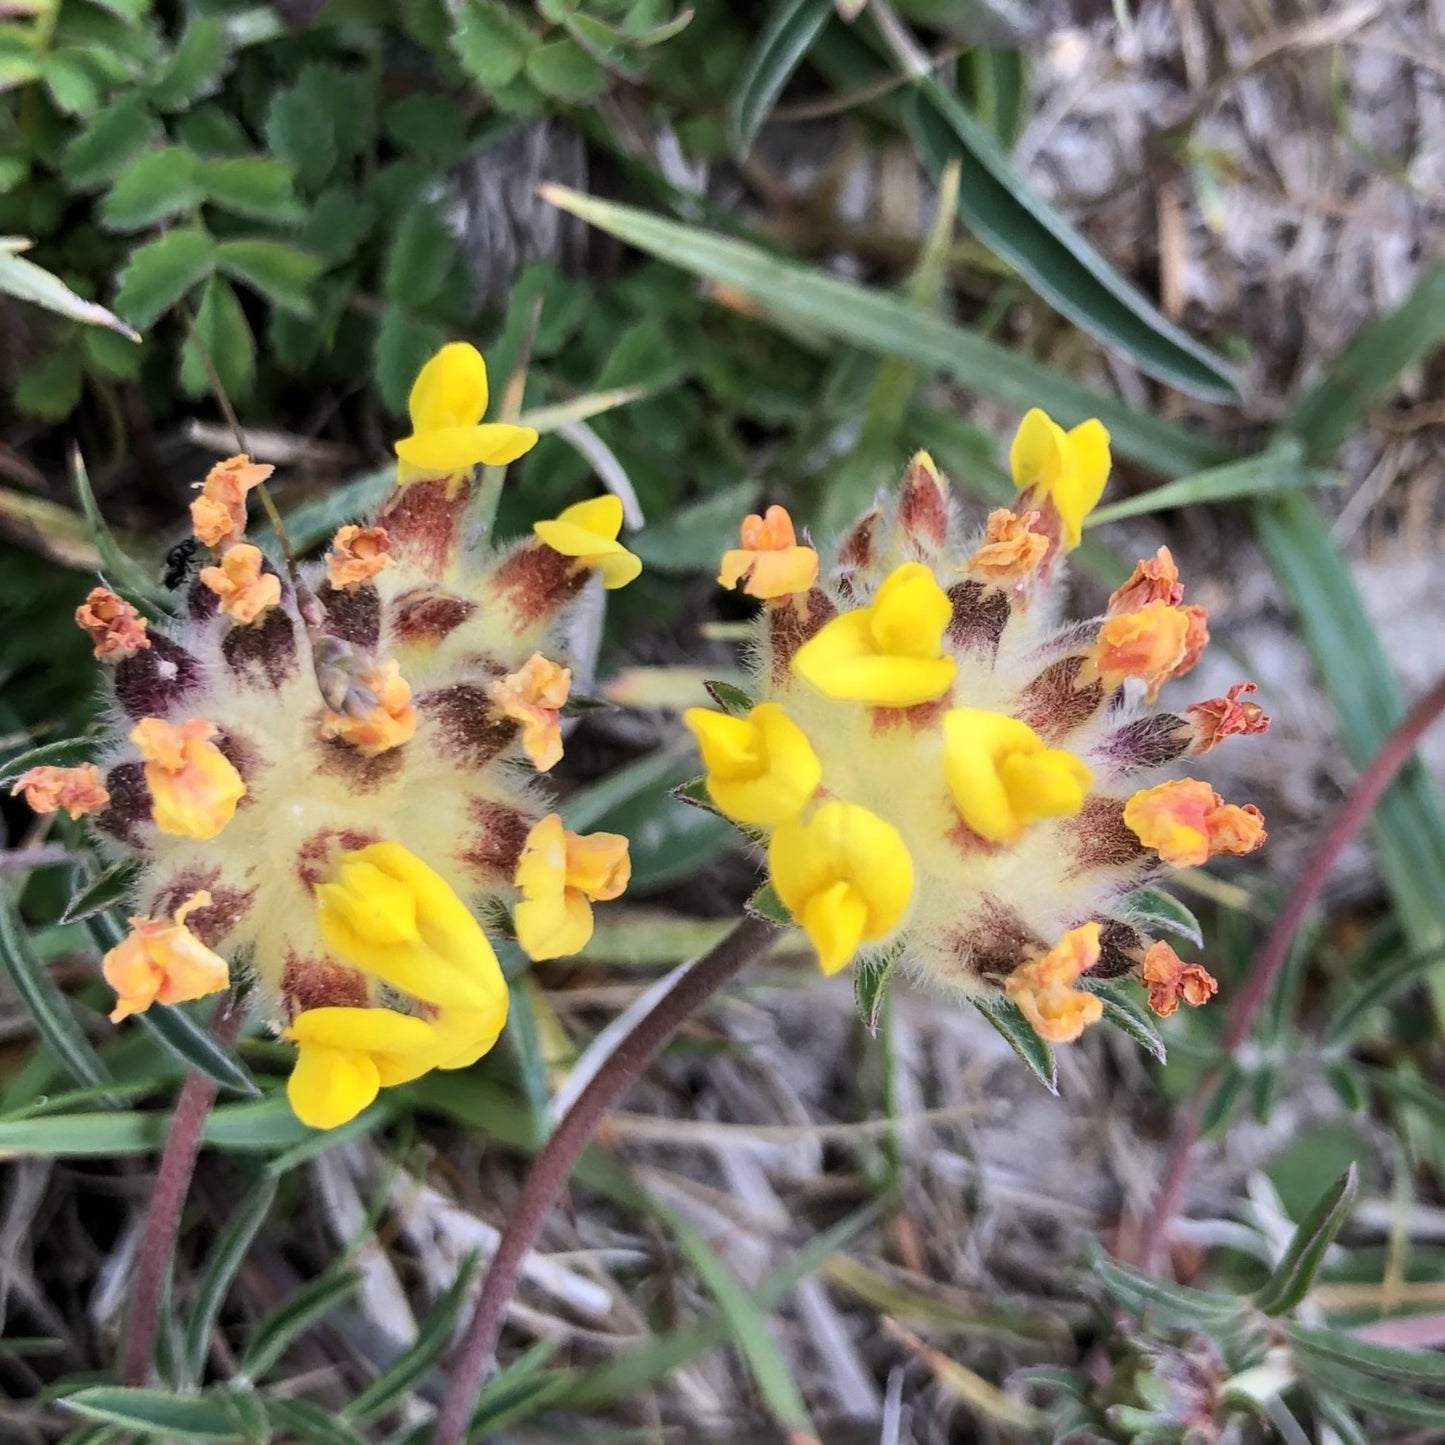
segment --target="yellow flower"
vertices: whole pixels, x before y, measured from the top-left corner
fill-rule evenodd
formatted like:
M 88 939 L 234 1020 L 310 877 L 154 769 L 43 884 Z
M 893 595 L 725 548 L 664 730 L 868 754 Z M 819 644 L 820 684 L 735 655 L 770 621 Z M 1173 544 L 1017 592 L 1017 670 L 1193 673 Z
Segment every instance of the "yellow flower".
M 215 725 L 205 719 L 192 719 L 178 725 L 149 716 L 141 720 L 129 735 L 145 759 L 144 776 L 152 798 L 152 817 L 161 833 L 205 841 L 216 836 L 230 821 L 247 788 L 234 766 L 210 740 L 218 733 Z
M 1102 1001 L 1095 995 L 1071 987 L 1099 959 L 1101 927 L 1097 922 L 1089 922 L 1066 932 L 1058 944 L 1046 954 L 1016 968 L 1005 981 L 1006 990 L 1040 1037 L 1050 1043 L 1068 1043 L 1077 1040 L 1087 1026 L 1099 1021 L 1103 1014 Z
M 631 875 L 627 838 L 602 832 L 584 837 L 564 829 L 560 815 L 553 813 L 540 820 L 530 829 L 513 878 L 524 897 L 515 909 L 514 920 L 519 944 L 532 960 L 544 960 L 577 953 L 588 942 L 593 932 L 592 902 L 614 899 L 624 891 Z
M 943 720 L 945 770 L 950 793 L 964 821 L 972 831 L 993 843 L 1013 843 L 1027 826 L 1045 817 L 1068 816 L 1079 812 L 1093 777 L 1088 766 L 1065 750 L 1048 748 L 1031 727 L 1014 717 L 979 709 L 952 709 Z
M 784 507 L 772 505 L 764 515 L 750 514 L 744 519 L 740 531 L 740 548 L 724 552 L 717 581 L 730 590 L 745 578 L 744 592 L 760 599 L 771 599 L 806 591 L 813 585 L 818 575 L 819 559 L 815 549 L 798 544 L 792 519 Z
M 706 787 L 711 798 L 727 816 L 741 823 L 773 826 L 799 814 L 821 782 L 821 764 L 805 733 L 775 702 L 756 706 L 745 719 L 702 708 L 689 708 L 682 717 L 685 724 L 695 735 L 707 770 Z
M 374 1101 L 381 1086 L 406 1082 L 426 1072 L 437 1046 L 436 1032 L 429 1022 L 384 1008 L 322 1007 L 302 1011 L 285 1031 L 283 1037 L 297 1045 L 297 1060 L 287 1085 L 288 1098 L 297 1117 L 312 1128 L 330 1129 L 350 1121 Z
M 340 854 L 333 867 L 331 880 L 315 885 L 319 929 L 328 948 L 346 962 L 390 986 L 430 1004 L 486 1016 L 501 1024 L 506 1015 L 509 992 L 491 945 L 469 909 L 440 875 L 398 843 L 383 842 Z
M 545 545 L 563 556 L 575 558 L 584 566 L 599 571 L 605 588 L 612 590 L 625 586 L 641 574 L 642 562 L 617 541 L 623 519 L 623 509 L 619 498 L 610 494 L 568 507 L 555 519 L 535 523 L 533 530 Z
M 861 943 L 882 940 L 898 925 L 913 895 L 914 865 L 900 834 L 893 826 L 861 806 L 838 800 L 823 803 L 806 822 L 797 817 L 781 824 L 772 837 L 768 853 L 770 872 L 777 894 L 809 936 L 823 971 L 832 975 L 848 963 Z
M 413 433 L 394 444 L 398 457 L 417 475 L 444 476 L 464 472 L 479 464 L 504 465 L 519 458 L 534 447 L 539 437 L 535 429 L 505 423 L 479 424 L 488 406 L 489 392 L 485 362 L 476 348 L 467 343 L 446 344 L 422 369 L 410 393 L 408 404 Z
M 518 671 L 507 675 L 491 685 L 490 696 L 494 705 L 502 715 L 521 724 L 523 749 L 538 771 L 549 771 L 563 756 L 559 711 L 566 703 L 570 691 L 571 671 L 534 652 Z
M 199 571 L 199 581 L 219 598 L 220 611 L 242 624 L 250 624 L 279 603 L 281 595 L 280 577 L 262 570 L 263 553 L 252 544 L 241 542 L 230 547 L 222 556 L 220 566 L 208 566 Z
M 953 658 L 943 655 L 942 638 L 953 611 L 947 596 L 925 563 L 903 563 L 884 581 L 870 605 L 833 618 L 797 651 L 792 664 L 795 673 L 830 697 L 858 701 L 881 707 L 906 707 L 938 699 L 950 689 L 958 668 Z
M 64 808 L 73 820 L 103 808 L 110 802 L 110 795 L 102 781 L 98 767 L 92 763 L 74 767 L 38 766 L 28 770 L 17 779 L 11 789 L 12 797 L 23 792 L 27 806 L 36 814 L 49 814 Z
M 374 704 L 357 712 L 337 712 L 328 709 L 323 716 L 319 731 L 324 739 L 341 739 L 355 747 L 365 756 L 376 756 L 409 741 L 416 731 L 416 714 L 411 699 L 411 689 L 394 659 L 365 671 L 358 680 Z
M 211 904 L 211 894 L 203 890 L 191 894 L 168 921 L 139 916 L 130 917 L 131 933 L 103 956 L 102 974 L 117 994 L 117 1003 L 109 1018 L 117 1023 L 129 1015 L 146 1011 L 154 1001 L 168 1005 L 195 1000 L 228 987 L 229 979 L 227 962 L 202 943 L 184 923 L 189 914 Z
M 1040 409 L 1034 408 L 1023 417 L 1010 449 L 1010 462 L 1015 487 L 1030 493 L 1029 503 L 1051 502 L 1062 526 L 1062 549 L 1068 552 L 1079 545 L 1084 517 L 1099 503 L 1110 469 L 1109 433 L 1097 419 L 1088 420 L 1066 432 Z
M 1242 855 L 1253 851 L 1267 841 L 1263 816 L 1255 806 L 1226 804 L 1208 783 L 1189 778 L 1171 780 L 1133 794 L 1123 809 L 1123 822 L 1145 846 L 1154 850 L 1167 862 L 1176 867 L 1199 866 L 1219 854 Z

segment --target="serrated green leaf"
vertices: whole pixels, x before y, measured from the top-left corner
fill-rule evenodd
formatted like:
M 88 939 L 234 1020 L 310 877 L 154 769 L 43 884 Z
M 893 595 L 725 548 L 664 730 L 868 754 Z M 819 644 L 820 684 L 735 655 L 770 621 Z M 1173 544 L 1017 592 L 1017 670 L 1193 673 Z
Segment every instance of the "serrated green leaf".
M 270 149 L 293 164 L 297 184 L 304 190 L 311 190 L 322 184 L 338 163 L 337 125 L 346 119 L 344 113 L 331 112 L 321 95 L 300 83 L 275 93 L 265 115 L 264 132 Z
M 183 109 L 218 90 L 231 61 L 225 29 L 220 19 L 209 16 L 193 16 L 156 82 L 149 88 L 148 99 L 159 111 L 166 112 Z
M 124 859 L 109 866 L 71 897 L 59 921 L 64 924 L 82 921 L 131 897 L 141 869 L 139 861 Z
M 229 1213 L 224 1225 L 211 1245 L 191 1302 L 186 1323 L 183 1355 L 189 1381 L 198 1382 L 203 1378 L 213 1329 L 230 1288 L 256 1235 L 265 1221 L 276 1194 L 277 1179 L 263 1172 Z
M 300 221 L 304 214 L 293 193 L 294 169 L 289 160 L 260 156 L 240 156 L 200 161 L 196 169 L 196 181 L 207 202 L 233 214 L 279 226 Z
M 40 77 L 56 107 L 67 115 L 89 116 L 101 105 L 101 78 L 93 61 L 84 49 L 60 48 L 43 56 L 40 61 Z
M 774 7 L 753 45 L 735 83 L 728 108 L 728 130 L 734 154 L 745 155 L 786 84 L 813 45 L 833 11 L 832 0 L 785 0 Z
M 181 146 L 165 146 L 142 153 L 121 171 L 101 206 L 99 214 L 101 224 L 112 230 L 128 232 L 144 229 L 168 218 L 191 212 L 200 202 L 202 194 L 196 178 L 198 161 L 193 153 Z
M 1329 1365 L 1339 1364 L 1366 1374 L 1402 1383 L 1445 1388 L 1445 1355 L 1431 1351 L 1407 1349 L 1383 1345 L 1343 1331 L 1311 1327 L 1288 1321 L 1282 1325 L 1286 1338 L 1298 1352 L 1311 1357 L 1326 1368 L 1319 1373 L 1326 1376 Z
M 1255 1296 L 1256 1308 L 1269 1315 L 1283 1314 L 1300 1302 L 1309 1291 L 1330 1245 L 1350 1214 L 1356 1196 L 1358 1171 L 1353 1162 L 1322 1197 L 1296 1231 L 1280 1262 Z
M 334 187 L 322 193 L 309 207 L 307 218 L 298 238 L 300 245 L 321 258 L 328 268 L 340 266 L 351 259 L 366 238 L 375 220 L 374 209 L 348 188 Z
M 86 189 L 99 185 L 117 175 L 155 140 L 160 130 L 159 124 L 139 96 L 130 96 L 105 108 L 70 140 L 61 155 L 61 172 L 73 188 Z
M 13 756 L 0 765 L 0 784 L 10 783 L 32 767 L 45 766 L 71 767 L 94 760 L 99 748 L 99 740 L 92 738 L 73 738 L 54 741 L 24 751 Z
M 258 1328 L 240 1359 L 239 1372 L 252 1381 L 261 1379 L 281 1358 L 289 1347 L 306 1331 L 336 1309 L 358 1286 L 362 1275 L 356 1269 L 333 1269 L 295 1290 Z
M 421 368 L 448 339 L 445 329 L 432 320 L 419 316 L 401 305 L 390 305 L 384 314 L 375 341 L 375 374 L 377 387 L 385 405 L 394 412 L 403 412 L 410 389 Z
M 238 297 L 228 281 L 213 275 L 206 284 L 201 302 L 183 345 L 180 376 L 182 388 L 188 396 L 198 397 L 210 394 L 213 390 L 212 367 L 229 399 L 235 403 L 250 397 L 256 379 L 256 351 L 254 338 Z
M 466 119 L 461 107 L 454 97 L 440 94 L 416 92 L 391 102 L 384 109 L 381 120 L 382 132 L 396 146 L 439 168 L 453 167 L 464 156 L 467 146 Z
M 504 5 L 491 0 L 465 0 L 449 43 L 463 70 L 485 90 L 508 85 L 521 74 L 528 54 L 537 42 L 531 31 Z
M 227 275 L 250 286 L 277 306 L 302 318 L 309 318 L 314 312 L 309 290 L 321 270 L 320 258 L 292 244 L 265 239 L 225 240 L 215 248 L 215 262 L 218 269 Z
M 260 1098 L 260 1091 L 248 1072 L 229 1048 L 202 1022 L 184 1007 L 158 1005 L 136 1016 L 138 1024 L 189 1070 L 205 1075 L 229 1092 L 248 1098 Z
M 744 716 L 752 710 L 755 705 L 754 698 L 743 689 L 725 681 L 709 680 L 704 683 L 705 689 L 720 709 L 735 716 Z
M 1203 945 L 1203 931 L 1196 917 L 1185 905 L 1161 889 L 1147 887 L 1135 891 L 1125 900 L 1122 913 L 1131 924 L 1146 932 L 1159 931 L 1172 934 L 1199 946 Z
M 889 982 L 903 955 L 902 945 L 898 945 L 880 953 L 862 956 L 855 960 L 853 967 L 854 975 L 855 1003 L 860 1019 L 871 1034 L 876 1034 L 879 1019 L 884 1003 Z
M 173 1394 L 165 1391 L 114 1386 L 89 1386 L 61 1398 L 66 1406 L 90 1418 L 108 1421 L 159 1436 L 164 1440 L 233 1442 L 245 1439 L 225 1405 L 218 1400 L 202 1396 Z
M 982 1015 L 995 1028 L 1018 1057 L 1051 1093 L 1057 1094 L 1057 1068 L 1051 1047 L 1034 1031 L 1016 1005 L 1009 999 L 981 993 L 973 996 L 970 1000 Z
M 122 274 L 114 303 L 115 309 L 141 332 L 147 331 L 164 313 L 211 273 L 215 265 L 216 245 L 204 231 L 184 229 L 171 231 L 134 252 Z
M 444 219 L 434 207 L 427 206 L 411 210 L 402 218 L 387 253 L 383 281 L 383 292 L 388 300 L 411 309 L 421 309 L 441 294 L 458 251 L 458 246 Z
M 1166 1063 L 1166 1047 L 1153 1021 L 1153 1017 L 1121 981 L 1095 980 L 1086 976 L 1080 980 L 1080 986 L 1099 997 L 1104 1009 L 1104 1018 L 1148 1051 L 1161 1063 Z
M 554 205 L 670 264 L 716 282 L 725 282 L 759 301 L 762 321 L 773 325 L 794 324 L 878 354 L 897 356 L 952 377 L 962 385 L 1020 408 L 1041 406 L 1064 426 L 1097 416 L 1109 430 L 1116 451 L 1168 475 L 1185 475 L 1222 460 L 1215 444 L 1062 376 L 981 335 L 919 311 L 903 299 L 871 290 L 767 253 L 758 247 L 550 184 L 540 189 Z
M 527 79 L 545 94 L 565 104 L 583 104 L 593 100 L 608 88 L 609 79 L 606 70 L 573 39 L 565 36 L 541 44 L 527 54 L 523 68 Z
M 18 999 L 42 1039 L 68 1074 L 81 1085 L 100 1088 L 111 1082 L 110 1075 L 71 1012 L 68 1000 L 51 978 L 47 968 L 35 950 L 8 889 L 0 888 L 0 965 L 9 976 Z

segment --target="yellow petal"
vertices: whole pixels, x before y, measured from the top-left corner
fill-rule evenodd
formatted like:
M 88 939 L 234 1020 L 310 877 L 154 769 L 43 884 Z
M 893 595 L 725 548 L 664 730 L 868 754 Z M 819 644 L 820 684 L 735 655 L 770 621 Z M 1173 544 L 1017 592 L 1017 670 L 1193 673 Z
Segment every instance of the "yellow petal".
M 906 707 L 940 698 L 951 688 L 958 668 L 951 656 L 932 660 L 881 654 L 876 650 L 870 616 L 862 609 L 832 619 L 799 649 L 792 662 L 793 672 L 829 697 L 853 700 L 884 707 Z
M 940 658 L 942 637 L 951 617 L 952 605 L 928 566 L 917 562 L 903 564 L 894 570 L 881 586 L 868 611 L 875 646 L 880 653 L 924 660 Z
M 1047 486 L 1059 475 L 1066 439 L 1062 430 L 1042 409 L 1033 408 L 1023 417 L 1011 445 L 1010 454 L 1010 467 L 1015 486 L 1021 490 L 1041 483 Z
M 381 1086 L 377 1066 L 367 1054 L 309 1045 L 300 1049 L 287 1086 L 287 1095 L 293 1111 L 301 1122 L 317 1130 L 339 1127 L 357 1116 L 375 1100 Z
M 560 896 L 528 898 L 518 904 L 513 915 L 519 944 L 531 959 L 539 961 L 569 956 L 580 951 L 591 938 L 594 926 L 591 904 L 578 889 L 565 889 Z
M 741 718 L 703 708 L 688 709 L 683 719 L 697 739 L 706 769 L 708 794 L 727 816 L 740 822 L 770 827 L 798 814 L 815 793 L 821 781 L 821 762 L 803 730 L 776 703 L 763 703 Z
M 300 1013 L 284 1031 L 283 1037 L 299 1046 L 311 1045 L 338 1051 L 404 1054 L 426 1051 L 433 1043 L 432 1026 L 425 1020 L 385 1008 L 335 1006 L 308 1009 Z
M 477 465 L 504 466 L 530 451 L 537 443 L 538 433 L 532 428 L 502 423 L 449 427 L 417 432 L 394 443 L 397 456 L 421 474 L 448 475 L 468 470 Z
M 608 493 L 598 497 L 574 504 L 560 513 L 556 521 L 579 528 L 602 538 L 614 540 L 619 536 L 624 518 L 624 511 L 620 498 Z
M 408 407 L 414 430 L 418 432 L 475 425 L 485 413 L 488 402 L 488 381 L 485 361 L 475 347 L 468 343 L 457 342 L 445 345 L 423 366 L 409 394 Z
M 818 956 L 819 965 L 824 974 L 832 976 L 851 960 L 862 939 L 868 916 L 868 905 L 855 888 L 846 881 L 840 881 L 810 896 L 805 903 L 799 920 Z

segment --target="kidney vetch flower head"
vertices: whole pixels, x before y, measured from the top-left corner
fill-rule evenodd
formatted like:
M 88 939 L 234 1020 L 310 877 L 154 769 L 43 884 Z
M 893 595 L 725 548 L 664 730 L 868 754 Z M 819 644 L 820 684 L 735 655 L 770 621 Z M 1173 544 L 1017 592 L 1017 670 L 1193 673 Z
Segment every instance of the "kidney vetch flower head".
M 1188 604 L 1168 549 L 1143 562 L 1111 598 L 1105 615 L 1083 623 L 1059 621 L 1060 577 L 1110 471 L 1108 432 L 1095 420 L 1066 431 L 1038 409 L 1025 416 L 1010 451 L 1018 505 L 992 512 L 980 534 L 962 527 L 945 482 L 926 453 L 914 457 L 896 494 L 867 513 L 842 537 L 824 573 L 780 506 L 743 523 L 740 547 L 725 554 L 720 580 L 762 600 L 752 694 L 716 687 L 720 710 L 690 708 L 684 719 L 697 739 L 707 774 L 683 796 L 710 805 L 766 843 L 772 898 L 756 906 L 785 911 L 807 934 L 826 973 L 857 964 L 860 1005 L 872 1023 L 886 978 L 900 962 L 935 985 L 973 998 L 995 1022 L 1014 1014 L 1048 1044 L 1072 1041 L 1106 1013 L 1107 981 L 1134 976 L 1158 1015 L 1205 1002 L 1216 988 L 1209 974 L 1148 934 L 1159 908 L 1142 891 L 1166 870 L 1256 849 L 1266 837 L 1258 809 L 1226 803 L 1203 781 L 1153 779 L 1168 764 L 1269 725 L 1244 683 L 1179 715 L 1149 709 L 1163 683 L 1190 670 L 1209 638 L 1204 609 Z
M 387 1086 L 469 1064 L 494 1045 L 508 1014 L 508 989 L 487 931 L 517 906 L 520 943 L 553 958 L 586 942 L 593 902 L 616 897 L 628 882 L 625 839 L 563 837 L 541 777 L 562 756 L 561 717 L 572 679 L 561 645 L 570 613 L 589 586 L 623 586 L 641 565 L 618 539 L 622 512 L 611 497 L 582 503 L 501 551 L 471 549 L 468 516 L 475 465 L 500 466 L 528 452 L 538 437 L 529 427 L 481 420 L 487 408 L 486 364 L 471 345 L 448 344 L 423 369 L 410 395 L 411 433 L 397 443 L 399 482 L 369 521 L 340 528 L 322 562 L 280 567 L 246 533 L 248 496 L 272 470 L 238 455 L 213 467 L 191 507 L 194 534 L 213 555 L 189 586 L 178 616 L 155 622 L 108 588 L 94 589 L 76 614 L 112 680 L 114 735 L 96 766 L 33 769 L 15 785 L 35 808 L 85 815 L 110 853 L 139 865 L 130 933 L 105 956 L 104 973 L 118 993 L 115 1017 L 234 988 L 297 1052 L 288 1095 L 302 1120 L 324 1128 L 352 1119 Z M 555 879 L 539 863 L 534 844 L 555 825 L 563 846 Z

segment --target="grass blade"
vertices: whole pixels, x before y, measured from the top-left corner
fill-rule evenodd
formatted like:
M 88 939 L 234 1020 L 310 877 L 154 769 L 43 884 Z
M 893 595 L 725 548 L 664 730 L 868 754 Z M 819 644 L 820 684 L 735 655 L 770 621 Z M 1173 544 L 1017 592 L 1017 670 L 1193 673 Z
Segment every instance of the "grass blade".
M 728 111 L 728 132 L 734 154 L 745 155 L 784 87 L 821 32 L 833 10 L 831 0 L 783 0 L 772 13 L 734 83 L 735 87 Z

